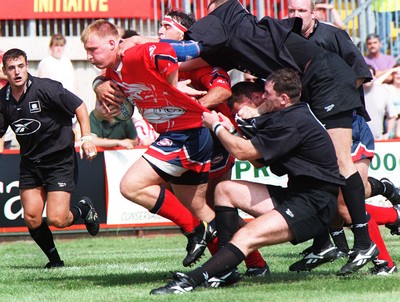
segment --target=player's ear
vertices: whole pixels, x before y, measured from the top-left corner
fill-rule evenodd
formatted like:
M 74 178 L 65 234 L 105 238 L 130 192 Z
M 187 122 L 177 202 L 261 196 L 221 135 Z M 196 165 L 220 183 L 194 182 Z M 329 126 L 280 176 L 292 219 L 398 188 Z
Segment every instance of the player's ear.
M 116 40 L 112 39 L 111 38 L 108 42 L 108 43 L 110 46 L 113 51 L 119 43 L 119 41 L 117 42 Z
M 281 103 L 282 105 L 286 105 L 291 103 L 290 97 L 285 93 L 283 93 L 280 95 L 281 99 Z

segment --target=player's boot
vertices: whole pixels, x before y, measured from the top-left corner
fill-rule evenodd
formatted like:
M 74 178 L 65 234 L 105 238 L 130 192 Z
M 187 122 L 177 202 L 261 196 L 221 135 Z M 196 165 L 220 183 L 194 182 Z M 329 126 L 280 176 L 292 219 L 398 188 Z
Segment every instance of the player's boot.
M 64 267 L 64 262 L 62 261 L 58 261 L 60 262 L 48 262 L 44 267 L 45 269 L 49 269 L 56 268 Z
M 95 208 L 94 207 L 92 200 L 88 197 L 84 197 L 78 202 L 80 203 L 89 206 L 89 211 L 87 215 L 83 218 L 86 228 L 90 235 L 95 236 L 99 231 L 99 221 L 98 214 Z
M 400 204 L 400 189 L 393 184 L 390 180 L 386 178 L 383 178 L 380 180 L 383 184 L 384 182 L 385 187 L 390 187 L 392 188 L 392 192 L 390 195 L 388 194 L 383 193 L 382 195 L 384 196 L 394 205 Z
M 337 275 L 342 275 L 342 276 L 351 274 L 357 271 L 367 264 L 368 262 L 372 261 L 376 258 L 379 253 L 379 251 L 375 243 L 371 242 L 371 243 L 370 247 L 364 250 L 358 249 L 351 251 L 348 262 L 343 266 Z
M 246 277 L 264 277 L 268 275 L 270 275 L 270 270 L 268 264 L 266 263 L 264 267 L 248 267 L 244 275 Z
M 236 283 L 240 280 L 241 276 L 237 268 L 238 267 L 236 267 L 232 269 L 226 272 L 225 272 L 218 276 L 212 277 L 205 281 L 205 286 L 207 287 L 211 287 L 215 288 L 220 287 L 225 287 L 230 286 Z
M 391 267 L 388 266 L 388 261 L 384 260 L 375 259 L 374 261 L 373 259 L 374 266 L 371 270 L 370 268 L 370 273 L 374 275 L 383 275 L 383 276 L 392 274 L 393 273 L 397 272 L 397 268 L 395 263 L 393 261 L 393 266 Z
M 397 211 L 397 216 L 398 214 L 397 221 L 396 219 L 395 223 L 389 224 L 387 224 L 384 226 L 391 230 L 390 231 L 392 235 L 400 235 L 400 204 L 397 204 L 392 207 Z
M 193 290 L 200 284 L 196 284 L 196 282 L 185 274 L 183 273 L 178 272 L 174 274 L 173 278 L 174 280 L 162 287 L 157 288 L 150 291 L 151 296 L 152 295 L 173 294 L 182 294 Z
M 212 227 L 205 221 L 200 221 L 200 224 L 194 229 L 192 233 L 186 234 L 188 241 L 186 249 L 187 250 L 187 254 L 183 261 L 183 266 L 187 267 L 195 263 L 199 259 L 200 259 L 204 252 L 207 247 L 207 244 L 215 238 L 216 234 L 216 230 Z
M 294 263 L 289 267 L 289 271 L 298 271 L 296 272 L 305 271 L 310 271 L 315 268 L 325 263 L 335 261 L 338 257 L 338 250 L 336 246 L 329 245 L 326 249 L 322 250 L 316 250 L 312 248 L 307 249 L 307 254 L 300 260 Z

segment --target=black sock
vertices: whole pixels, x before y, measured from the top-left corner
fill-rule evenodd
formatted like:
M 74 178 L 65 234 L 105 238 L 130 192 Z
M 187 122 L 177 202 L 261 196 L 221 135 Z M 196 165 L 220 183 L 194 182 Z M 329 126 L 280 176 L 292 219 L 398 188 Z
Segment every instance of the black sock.
M 28 227 L 30 235 L 33 239 L 38 245 L 46 255 L 51 263 L 60 262 L 61 260 L 57 250 L 54 243 L 53 236 L 45 220 L 43 220 L 41 225 L 38 228 L 34 229 L 29 229 Z
M 337 228 L 333 228 L 332 226 L 329 230 L 331 236 L 334 242 L 336 247 L 341 251 L 345 253 L 347 253 L 349 252 L 349 248 L 345 234 L 343 227 Z
M 317 251 L 321 251 L 326 249 L 331 245 L 332 245 L 330 238 L 328 229 L 326 228 L 320 233 L 316 236 L 314 238 L 312 246 Z
M 347 178 L 345 182 L 345 186 L 341 187 L 343 195 L 344 200 L 347 207 L 352 220 L 352 224 L 353 226 L 352 230 L 354 234 L 354 249 L 365 249 L 369 247 L 371 242 L 368 231 L 368 225 L 365 206 L 365 191 L 362 180 L 359 173 L 357 172 Z
M 234 268 L 242 262 L 245 258 L 243 252 L 234 245 L 228 242 L 225 247 L 221 249 L 205 263 L 191 272 L 186 274 L 191 278 L 199 285 L 205 281 L 212 277 L 217 276 L 229 270 Z
M 217 230 L 216 222 L 216 218 L 215 218 L 209 222 L 208 221 L 208 225 L 214 230 Z
M 76 222 L 79 218 L 79 217 L 83 219 L 86 217 L 89 212 L 90 208 L 90 206 L 85 203 L 82 203 L 78 202 L 78 203 L 70 208 L 71 211 L 74 217 L 74 222 Z M 75 208 L 75 210 L 72 209 Z M 78 217 L 78 218 L 76 217 L 77 215 Z
M 384 195 L 385 191 L 391 191 L 390 193 L 394 192 L 393 191 L 393 188 L 387 188 L 389 189 L 385 188 L 390 186 L 385 186 L 385 184 L 378 180 L 372 177 L 368 177 L 368 182 L 370 183 L 371 187 L 371 197 L 379 195 Z
M 81 211 L 78 206 L 73 206 L 69 208 L 71 209 L 70 210 L 73 216 L 73 220 L 72 224 L 74 224 L 80 219 L 82 214 Z
M 228 243 L 239 228 L 239 217 L 237 209 L 235 208 L 223 206 L 215 206 L 216 219 L 216 224 L 218 239 L 218 243 L 220 248 L 225 246 Z

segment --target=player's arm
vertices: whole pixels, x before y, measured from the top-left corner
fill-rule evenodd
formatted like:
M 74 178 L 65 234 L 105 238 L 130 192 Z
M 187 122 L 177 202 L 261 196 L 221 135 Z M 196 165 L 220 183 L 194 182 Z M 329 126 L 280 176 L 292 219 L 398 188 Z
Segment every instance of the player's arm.
M 133 36 L 122 40 L 121 41 L 119 45 L 120 51 L 120 55 L 123 56 L 126 50 L 137 45 L 148 43 L 160 42 L 158 38 L 147 37 L 143 36 Z
M 81 146 L 81 150 L 85 153 L 88 160 L 92 160 L 97 154 L 97 150 L 95 145 L 92 140 L 91 132 L 90 127 L 90 122 L 88 112 L 85 103 L 82 102 L 80 106 L 76 109 L 75 114 L 80 126 L 81 134 L 81 140 L 82 144 Z M 81 151 L 81 158 L 83 158 L 83 155 Z
M 203 113 L 203 126 L 209 128 L 216 134 L 218 138 L 230 154 L 231 154 L 236 158 L 240 160 L 247 160 L 251 161 L 256 160 L 263 157 L 250 141 L 243 138 L 232 133 L 234 128 L 228 117 L 223 116 L 222 114 L 217 114 L 214 110 L 210 113 L 206 112 Z M 219 120 L 222 119 L 222 122 Z
M 153 60 L 155 69 L 173 86 L 177 88 L 178 84 L 178 63 L 176 55 L 173 50 L 168 44 L 164 43 L 160 43 L 156 49 L 154 55 Z
M 219 68 L 215 68 L 202 75 L 201 76 L 200 80 L 205 87 L 210 87 L 207 94 L 202 97 L 198 100 L 200 104 L 207 108 L 213 108 L 227 101 L 231 97 L 232 93 L 230 87 L 230 78 L 228 74 L 223 70 Z
M 137 139 L 127 139 L 129 138 L 123 139 L 117 139 L 103 138 L 95 136 L 92 136 L 93 143 L 97 146 L 100 147 L 107 148 L 116 147 L 120 147 L 128 149 L 133 149 L 137 144 Z
M 180 41 L 163 39 L 159 41 L 162 42 L 166 42 L 170 44 L 174 49 L 177 56 L 179 62 L 183 62 L 191 60 L 195 58 L 199 57 L 202 49 L 202 47 L 201 43 L 191 40 Z
M 103 76 L 98 76 L 93 82 L 92 86 L 95 93 L 98 101 L 106 112 L 110 112 L 111 111 L 107 108 L 111 105 L 115 107 L 119 107 L 120 103 L 124 102 L 125 95 L 118 85 L 114 82 Z

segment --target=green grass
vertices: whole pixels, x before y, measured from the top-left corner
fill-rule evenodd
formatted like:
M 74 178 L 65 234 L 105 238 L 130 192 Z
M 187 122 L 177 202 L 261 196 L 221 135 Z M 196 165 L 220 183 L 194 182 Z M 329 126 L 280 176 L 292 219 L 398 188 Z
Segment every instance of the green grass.
M 400 273 L 389 276 L 373 276 L 368 274 L 369 265 L 351 277 L 337 277 L 335 274 L 346 261 L 338 260 L 320 267 L 309 273 L 294 273 L 288 271 L 288 266 L 300 257 L 298 253 L 309 245 L 306 243 L 295 246 L 288 244 L 260 249 L 272 269 L 271 276 L 263 278 L 245 278 L 235 287 L 220 289 L 200 289 L 186 295 L 150 296 L 149 291 L 164 284 L 170 276 L 170 271 L 190 271 L 182 267 L 181 262 L 185 254 L 185 238 L 181 236 L 160 236 L 152 238 L 106 237 L 100 233 L 98 237 L 83 239 L 60 239 L 55 242 L 66 265 L 64 269 L 42 270 L 47 260 L 37 246 L 31 241 L 0 243 L 0 301 L 39 301 L 43 302 L 52 301 L 86 301 L 191 301 L 231 301 L 336 301 L 400 301 Z M 394 260 L 399 260 L 400 256 L 399 237 L 391 236 L 386 229 L 382 228 L 388 248 Z M 238 268 L 243 272 L 246 268 L 242 265 Z M 349 239 L 351 234 L 347 232 Z

